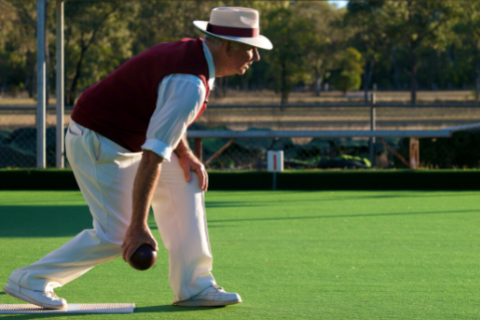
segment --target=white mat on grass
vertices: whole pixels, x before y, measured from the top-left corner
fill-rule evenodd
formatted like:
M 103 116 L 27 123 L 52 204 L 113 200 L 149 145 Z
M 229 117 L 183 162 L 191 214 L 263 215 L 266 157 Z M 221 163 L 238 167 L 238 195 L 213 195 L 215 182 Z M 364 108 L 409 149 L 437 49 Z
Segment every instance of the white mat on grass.
M 0 304 L 0 314 L 43 314 L 52 313 L 56 314 L 67 313 L 85 313 L 92 314 L 99 313 L 106 314 L 129 313 L 133 313 L 135 305 L 134 303 L 108 303 L 104 304 L 68 304 L 68 310 L 57 310 L 47 309 L 33 305 L 29 304 Z

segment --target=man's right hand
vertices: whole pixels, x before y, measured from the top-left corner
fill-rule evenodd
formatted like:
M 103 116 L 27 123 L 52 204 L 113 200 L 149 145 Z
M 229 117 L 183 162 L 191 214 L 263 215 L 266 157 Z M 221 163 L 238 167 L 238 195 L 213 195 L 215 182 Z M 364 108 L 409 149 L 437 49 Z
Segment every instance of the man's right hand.
M 129 262 L 130 259 L 133 254 L 142 244 L 147 243 L 153 247 L 155 251 L 158 251 L 158 245 L 151 232 L 148 225 L 144 225 L 136 226 L 131 225 L 128 229 L 123 243 L 121 248 L 122 250 L 122 257 L 125 262 Z
M 126 233 L 124 241 L 122 245 L 122 257 L 125 262 L 128 262 L 135 251 L 144 243 L 149 243 L 158 252 L 157 242 L 152 235 L 148 225 L 148 217 L 151 199 L 161 171 L 161 164 L 163 160 L 159 155 L 149 150 L 144 150 L 137 172 L 134 183 L 133 192 L 133 198 L 132 215 L 130 225 Z

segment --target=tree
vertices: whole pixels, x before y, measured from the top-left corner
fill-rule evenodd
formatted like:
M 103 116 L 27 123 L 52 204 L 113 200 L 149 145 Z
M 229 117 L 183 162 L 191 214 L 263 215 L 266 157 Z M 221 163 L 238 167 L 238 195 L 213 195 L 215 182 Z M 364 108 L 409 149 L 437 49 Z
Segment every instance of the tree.
M 162 42 L 173 41 L 186 37 L 195 38 L 204 36 L 204 34 L 198 31 L 194 26 L 192 22 L 195 20 L 209 20 L 210 13 L 213 8 L 223 6 L 231 6 L 248 7 L 256 9 L 260 12 L 261 26 L 263 34 L 268 21 L 265 17 L 267 12 L 290 5 L 288 1 L 194 1 L 148 1 L 142 3 L 138 8 L 135 19 L 130 23 L 129 30 L 131 31 L 133 40 L 132 45 L 132 50 L 134 55 L 142 52 L 152 46 Z M 247 74 L 241 77 L 234 76 L 227 78 L 217 79 L 217 83 L 216 90 L 212 93 L 218 96 L 225 96 L 227 84 L 234 85 L 240 84 L 244 88 L 248 88 L 254 82 L 261 82 L 265 84 L 268 72 L 261 72 L 260 77 L 258 73 L 263 70 L 267 63 L 262 59 L 260 69 L 259 63 L 255 63 L 250 69 Z M 254 79 L 253 73 L 257 75 Z M 263 57 L 263 51 L 260 55 Z
M 305 60 L 308 70 L 313 70 L 315 94 L 320 97 L 321 86 L 323 79 L 329 76 L 329 72 L 333 67 L 333 62 L 348 38 L 348 30 L 339 27 L 339 22 L 342 16 L 342 10 L 338 10 L 333 6 L 325 2 L 301 1 L 296 2 L 295 14 L 309 20 L 312 28 L 305 36 L 309 38 L 305 46 Z
M 447 44 L 448 34 L 451 30 L 450 26 L 455 20 L 461 10 L 461 2 L 436 0 L 428 1 L 419 1 L 410 0 L 406 1 L 390 1 L 386 3 L 384 7 L 391 23 L 388 28 L 388 33 L 392 40 L 405 48 L 407 57 L 408 67 L 407 72 L 410 78 L 411 103 L 417 103 L 417 98 L 416 94 L 418 86 L 417 81 L 417 74 L 419 63 L 418 57 L 421 50 L 428 47 L 436 49 L 444 48 Z
M 106 2 L 99 3 L 95 2 L 67 2 L 65 8 L 65 15 L 68 22 L 65 29 L 66 83 L 67 90 L 66 95 L 66 105 L 74 105 L 79 90 L 92 85 L 108 75 L 131 56 L 131 36 L 128 29 L 129 19 L 132 15 L 133 7 L 126 3 Z
M 148 1 L 65 1 L 66 24 L 65 29 L 66 51 L 65 55 L 67 102 L 70 106 L 84 89 L 105 77 L 129 58 L 159 43 L 183 38 L 204 36 L 192 24 L 193 19 L 208 20 L 212 8 L 222 6 L 243 6 L 258 9 L 261 15 L 261 32 L 272 40 L 275 48 L 271 51 L 261 51 L 262 60 L 254 64 L 246 76 L 225 78 L 217 88 L 238 87 L 245 89 L 275 88 L 281 95 L 281 103 L 286 103 L 293 85 L 311 86 L 319 96 L 322 82 L 342 75 L 344 82 L 354 84 L 358 78 L 350 73 L 340 71 L 339 63 L 346 47 L 355 47 L 363 56 L 363 87 L 367 92 L 373 81 L 386 89 L 392 85 L 410 83 L 412 102 L 416 103 L 416 91 L 419 86 L 440 87 L 463 87 L 474 83 L 480 93 L 480 17 L 480 6 L 477 1 L 417 0 L 394 1 L 390 0 L 375 1 L 359 0 L 350 2 L 347 8 L 337 9 L 323 1 L 257 1 L 235 0 L 193 1 L 168 1 L 152 0 Z M 35 92 L 36 50 L 36 2 L 31 0 L 0 0 L 0 89 L 12 92 L 25 88 L 32 98 Z M 46 0 L 48 7 L 46 46 L 48 78 L 47 84 L 54 90 L 55 64 L 49 61 L 55 59 L 55 36 L 54 1 Z
M 339 69 L 332 77 L 332 82 L 335 87 L 340 90 L 345 94 L 349 90 L 354 90 L 359 88 L 361 84 L 361 76 L 363 73 L 363 64 L 364 62 L 361 53 L 353 47 L 349 47 L 342 53 L 337 63 Z
M 368 101 L 368 92 L 372 79 L 374 67 L 381 57 L 383 53 L 390 51 L 391 39 L 386 31 L 390 20 L 385 8 L 385 1 L 368 1 L 362 0 L 360 1 L 351 1 L 347 6 L 347 12 L 344 17 L 345 27 L 351 29 L 355 34 L 352 43 L 362 54 L 364 61 L 365 70 L 363 74 L 363 84 L 365 95 L 365 101 Z
M 279 78 L 276 89 L 281 92 L 281 104 L 286 104 L 292 87 L 292 82 L 297 78 L 306 73 L 305 68 L 306 65 L 304 57 L 305 49 L 309 40 L 312 38 L 313 25 L 309 19 L 295 15 L 291 7 L 283 7 L 278 9 L 270 11 L 266 16 L 267 21 L 267 26 L 265 30 L 265 35 L 271 40 L 274 45 L 274 50 L 268 52 L 268 61 L 271 67 L 272 72 Z
M 31 98 L 34 94 L 36 63 L 36 9 L 35 2 L 24 0 L 0 0 L 0 78 L 2 81 L 2 91 L 6 91 L 7 86 L 16 90 L 25 88 Z
M 464 9 L 457 23 L 453 29 L 458 36 L 457 41 L 463 48 L 466 52 L 464 61 L 467 65 L 467 68 L 472 71 L 475 87 L 475 91 L 476 101 L 480 100 L 480 2 L 467 2 L 463 4 Z

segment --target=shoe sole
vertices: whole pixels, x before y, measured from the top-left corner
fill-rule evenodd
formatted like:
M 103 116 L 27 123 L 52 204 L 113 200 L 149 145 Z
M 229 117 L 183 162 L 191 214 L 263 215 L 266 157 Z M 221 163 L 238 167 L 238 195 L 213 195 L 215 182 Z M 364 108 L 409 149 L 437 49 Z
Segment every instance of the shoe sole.
M 65 310 L 68 308 L 65 306 L 56 306 L 45 304 L 40 303 L 20 293 L 10 289 L 7 284 L 3 289 L 5 293 L 15 298 L 28 302 L 37 306 L 49 309 L 61 310 Z
M 174 304 L 174 305 L 178 306 L 193 307 L 204 306 L 208 307 L 223 306 L 231 305 L 239 303 L 243 302 L 242 301 L 241 299 L 236 299 L 238 300 L 222 301 L 213 301 L 209 300 L 199 301 L 181 301 Z

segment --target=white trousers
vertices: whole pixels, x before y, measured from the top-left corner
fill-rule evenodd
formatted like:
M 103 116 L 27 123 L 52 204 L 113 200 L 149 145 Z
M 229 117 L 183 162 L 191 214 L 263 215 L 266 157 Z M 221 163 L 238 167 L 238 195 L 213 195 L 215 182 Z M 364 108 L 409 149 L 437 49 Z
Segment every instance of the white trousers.
M 88 271 L 96 265 L 115 259 L 121 255 L 121 246 L 131 219 L 133 183 L 142 153 L 133 153 L 95 132 L 80 126 L 71 121 L 66 137 L 66 153 L 77 182 L 93 216 L 93 229 L 84 230 L 63 246 L 31 265 L 15 270 L 8 279 L 14 283 L 31 290 L 50 291 L 75 279 Z M 187 183 L 176 156 L 172 154 L 171 162 L 163 162 L 158 184 L 155 190 L 152 202 L 154 216 L 164 244 L 169 253 L 170 270 L 169 275 L 170 285 L 174 293 L 174 302 L 185 300 L 195 295 L 216 283 L 211 273 L 212 265 L 212 256 L 207 230 L 203 191 L 199 188 L 197 175 L 192 172 L 192 180 Z

